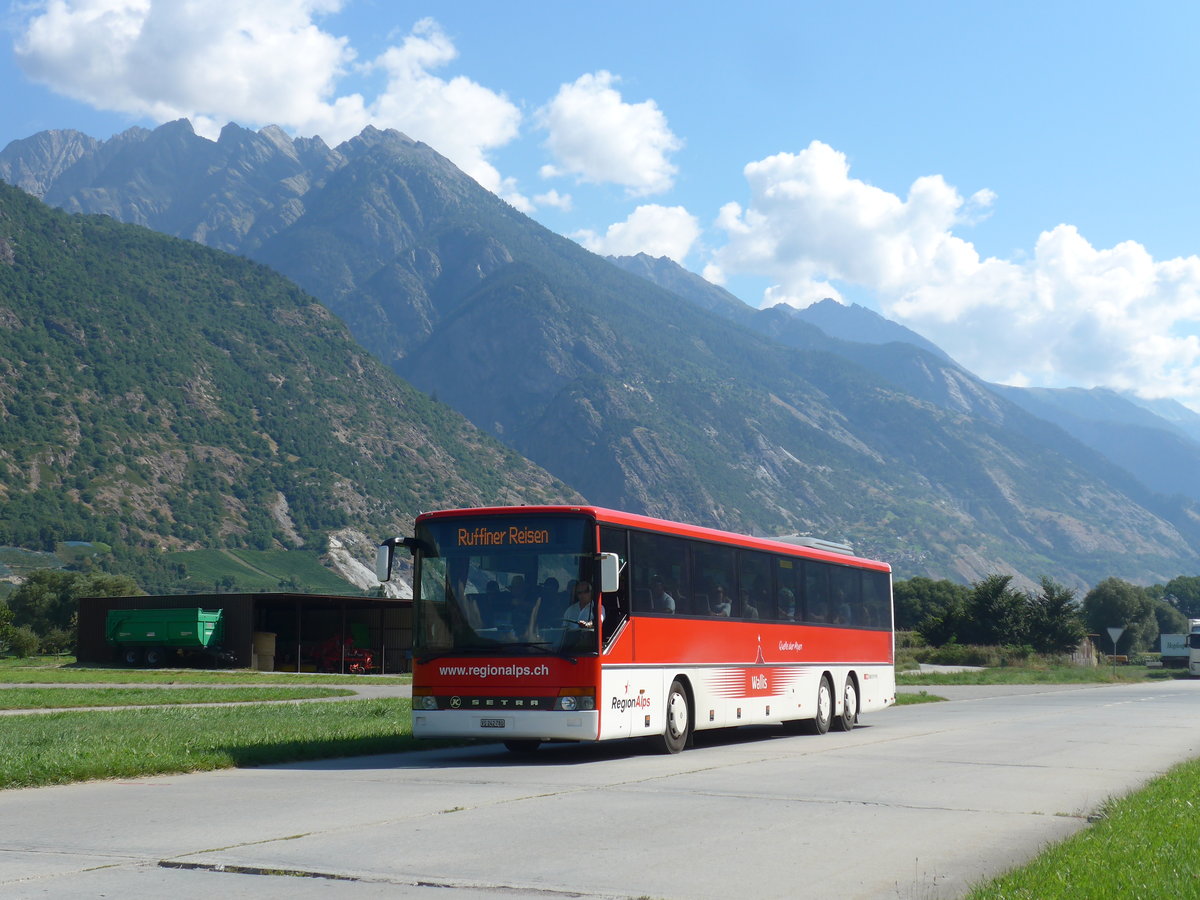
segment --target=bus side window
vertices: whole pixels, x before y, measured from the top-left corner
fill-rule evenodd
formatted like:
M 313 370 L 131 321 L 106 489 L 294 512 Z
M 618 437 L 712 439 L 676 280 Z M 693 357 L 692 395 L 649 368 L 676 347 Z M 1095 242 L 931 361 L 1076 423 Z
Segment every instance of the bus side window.
M 804 602 L 804 621 L 821 623 L 830 621 L 829 609 L 828 564 L 814 561 L 806 561 L 804 565 Z
M 771 557 L 767 554 L 748 551 L 738 551 L 738 588 L 737 601 L 734 615 L 744 618 L 763 618 L 772 616 L 772 600 L 773 592 L 771 588 L 772 577 Z
M 719 545 L 697 542 L 693 548 L 693 582 L 697 587 L 697 595 L 693 603 L 692 614 L 729 617 L 734 614 L 732 593 L 736 585 L 735 556 L 733 548 Z M 701 603 L 701 595 L 706 599 Z
M 798 560 L 782 557 L 775 557 L 776 596 L 774 605 L 762 612 L 764 616 L 786 622 L 796 621 L 801 618 L 801 601 L 804 593 L 798 582 L 798 576 L 802 569 L 802 563 Z
M 691 594 L 687 576 L 687 541 L 677 538 L 634 531 L 630 533 L 630 560 L 633 571 L 632 582 L 635 610 L 640 613 L 675 614 L 688 612 L 687 594 Z
M 862 571 L 864 625 L 875 628 L 891 628 L 889 599 L 889 579 L 887 573 L 870 571 Z
M 861 580 L 859 570 L 843 566 L 832 566 L 830 572 L 830 583 L 831 601 L 829 607 L 833 622 L 843 625 L 861 625 Z

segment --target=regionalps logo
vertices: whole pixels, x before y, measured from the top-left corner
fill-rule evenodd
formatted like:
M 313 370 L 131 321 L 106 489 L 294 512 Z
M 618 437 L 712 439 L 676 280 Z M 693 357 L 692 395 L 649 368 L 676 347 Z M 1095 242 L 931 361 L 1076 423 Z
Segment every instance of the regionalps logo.
M 631 708 L 645 709 L 650 707 L 650 699 L 646 696 L 644 691 L 639 691 L 637 698 L 624 698 L 612 697 L 611 710 L 623 712 Z

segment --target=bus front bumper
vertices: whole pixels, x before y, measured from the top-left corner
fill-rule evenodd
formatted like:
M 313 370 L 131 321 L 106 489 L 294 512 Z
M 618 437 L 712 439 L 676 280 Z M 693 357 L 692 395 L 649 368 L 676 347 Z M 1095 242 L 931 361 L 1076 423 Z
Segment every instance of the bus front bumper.
M 412 733 L 417 738 L 467 738 L 493 740 L 542 740 L 595 741 L 599 732 L 599 711 L 512 711 L 414 710 L 412 714 Z

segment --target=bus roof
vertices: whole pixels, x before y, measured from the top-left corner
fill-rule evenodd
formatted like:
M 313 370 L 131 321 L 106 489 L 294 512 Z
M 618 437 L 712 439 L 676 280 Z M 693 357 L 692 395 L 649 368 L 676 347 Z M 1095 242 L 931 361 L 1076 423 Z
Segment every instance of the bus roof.
M 891 572 L 890 564 L 884 562 L 804 545 L 782 538 L 757 537 L 590 505 L 542 505 L 465 508 L 422 512 L 417 518 L 418 523 L 422 520 L 467 515 L 559 514 L 576 513 L 594 517 L 603 524 L 619 525 L 727 544 L 844 564 L 850 563 L 862 567 Z

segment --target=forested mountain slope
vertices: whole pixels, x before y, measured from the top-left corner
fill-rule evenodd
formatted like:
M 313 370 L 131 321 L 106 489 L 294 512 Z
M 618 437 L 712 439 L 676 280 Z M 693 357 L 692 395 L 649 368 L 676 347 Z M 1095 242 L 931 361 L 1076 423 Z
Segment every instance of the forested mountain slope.
M 408 530 L 415 512 L 436 506 L 576 500 L 578 495 L 453 412 L 400 380 L 358 346 L 340 321 L 310 296 L 265 266 L 100 216 L 68 216 L 5 184 L 0 186 L 0 543 L 45 550 L 64 540 L 100 541 L 132 551 L 205 547 L 308 548 L 324 552 L 329 534 L 347 528 L 374 539 Z

